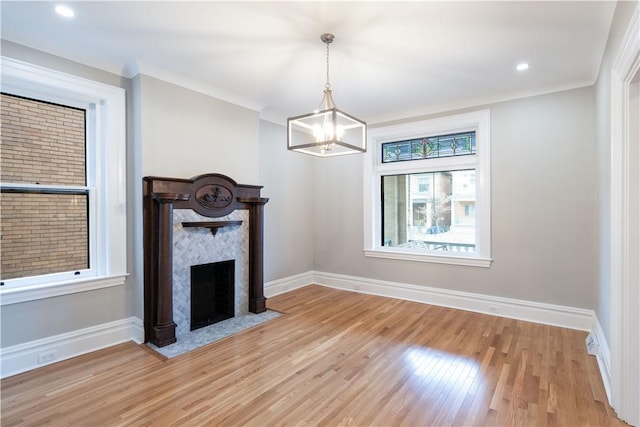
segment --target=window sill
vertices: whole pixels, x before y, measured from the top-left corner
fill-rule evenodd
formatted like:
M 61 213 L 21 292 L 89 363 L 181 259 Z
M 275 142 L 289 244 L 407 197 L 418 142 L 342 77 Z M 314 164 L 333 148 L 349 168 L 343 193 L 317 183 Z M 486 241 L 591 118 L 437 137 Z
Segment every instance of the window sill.
M 2 306 L 58 296 L 110 287 L 123 285 L 127 275 L 106 276 L 97 278 L 91 278 L 80 280 L 67 281 L 12 288 L 0 289 L 0 305 Z
M 369 257 L 401 260 L 433 263 L 487 268 L 491 267 L 492 259 L 488 258 L 459 256 L 432 254 L 426 254 L 412 253 L 401 251 L 374 249 L 365 249 L 364 252 L 365 256 Z

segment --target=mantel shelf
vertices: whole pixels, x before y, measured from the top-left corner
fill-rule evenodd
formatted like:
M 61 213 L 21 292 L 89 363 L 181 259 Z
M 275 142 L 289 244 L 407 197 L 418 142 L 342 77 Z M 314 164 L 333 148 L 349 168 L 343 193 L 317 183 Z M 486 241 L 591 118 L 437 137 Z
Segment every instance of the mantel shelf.
M 213 236 L 215 236 L 220 228 L 232 226 L 238 226 L 242 224 L 242 221 L 207 221 L 203 222 L 182 222 L 182 226 L 185 228 L 208 228 Z

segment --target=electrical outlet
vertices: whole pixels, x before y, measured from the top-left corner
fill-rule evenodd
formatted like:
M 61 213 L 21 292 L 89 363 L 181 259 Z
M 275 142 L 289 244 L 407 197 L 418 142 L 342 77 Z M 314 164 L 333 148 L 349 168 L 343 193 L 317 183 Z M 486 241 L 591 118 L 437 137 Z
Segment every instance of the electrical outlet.
M 56 350 L 53 350 L 49 351 L 43 352 L 38 355 L 38 364 L 43 364 L 52 362 L 52 361 L 56 360 L 57 354 Z
M 599 345 L 593 333 L 589 333 L 589 334 L 585 340 L 588 354 L 597 356 L 599 353 Z

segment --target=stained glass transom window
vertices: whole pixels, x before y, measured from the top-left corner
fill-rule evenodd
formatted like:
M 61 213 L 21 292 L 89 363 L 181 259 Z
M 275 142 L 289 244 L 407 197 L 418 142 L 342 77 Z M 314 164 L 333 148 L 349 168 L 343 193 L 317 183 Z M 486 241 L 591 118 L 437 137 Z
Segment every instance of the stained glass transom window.
M 382 163 L 386 163 L 435 158 L 459 156 L 472 155 L 476 153 L 476 132 L 468 132 L 412 139 L 408 140 L 390 142 L 381 144 L 382 154 Z

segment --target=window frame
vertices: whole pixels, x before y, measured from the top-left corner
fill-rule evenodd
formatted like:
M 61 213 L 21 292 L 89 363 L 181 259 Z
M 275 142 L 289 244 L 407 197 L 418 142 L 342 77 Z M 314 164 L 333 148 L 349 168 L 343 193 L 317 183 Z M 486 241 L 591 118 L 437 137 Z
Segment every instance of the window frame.
M 481 267 L 490 267 L 492 262 L 491 253 L 491 192 L 490 111 L 486 109 L 425 120 L 379 127 L 369 128 L 369 149 L 364 158 L 364 248 L 364 256 L 369 257 L 470 266 Z M 476 251 L 472 254 L 445 254 L 413 248 L 382 247 L 381 236 L 382 229 L 381 222 L 381 176 L 389 175 L 451 171 L 465 169 L 476 169 Z M 456 133 L 465 131 L 476 131 L 476 154 L 472 155 L 424 159 L 398 162 L 381 163 L 381 144 L 400 140 Z
M 1 89 L 4 93 L 85 109 L 86 113 L 86 136 L 87 186 L 89 190 L 89 249 L 90 269 L 81 270 L 79 276 L 72 272 L 57 273 L 4 280 L 0 290 L 0 305 L 11 304 L 124 284 L 127 275 L 126 268 L 126 144 L 125 93 L 124 89 L 53 70 L 10 58 L 2 56 L 2 76 Z M 8 183 L 1 183 L 9 187 L 20 187 L 31 188 L 34 186 Z

